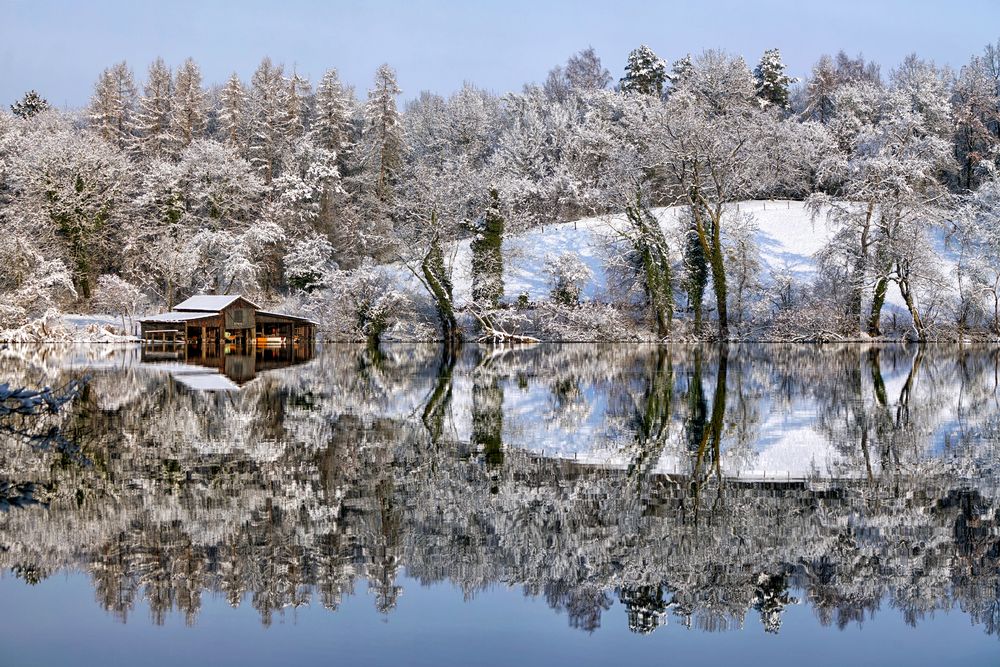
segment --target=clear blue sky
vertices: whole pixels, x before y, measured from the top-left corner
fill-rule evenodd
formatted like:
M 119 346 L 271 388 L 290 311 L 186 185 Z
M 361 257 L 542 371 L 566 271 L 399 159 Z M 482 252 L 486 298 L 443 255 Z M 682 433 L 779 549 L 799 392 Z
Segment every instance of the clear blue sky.
M 425 89 L 448 94 L 468 80 L 499 93 L 519 89 L 524 82 L 543 80 L 548 69 L 591 44 L 617 79 L 629 50 L 645 42 L 668 61 L 705 48 L 724 48 L 754 63 L 765 48 L 779 47 L 792 75 L 803 76 L 821 53 L 843 50 L 879 61 L 886 73 L 910 52 L 957 67 L 1000 37 L 1000 0 L 797 0 L 657 2 L 567 0 L 335 1 L 277 0 L 199 1 L 0 0 L 0 104 L 7 105 L 31 87 L 60 107 L 86 104 L 98 73 L 109 64 L 125 58 L 141 80 L 150 61 L 159 55 L 174 66 L 190 55 L 200 63 L 206 82 L 223 82 L 233 70 L 248 79 L 263 55 L 296 68 L 316 83 L 326 68 L 336 66 L 344 79 L 364 95 L 376 66 L 385 61 L 397 69 L 405 99 Z

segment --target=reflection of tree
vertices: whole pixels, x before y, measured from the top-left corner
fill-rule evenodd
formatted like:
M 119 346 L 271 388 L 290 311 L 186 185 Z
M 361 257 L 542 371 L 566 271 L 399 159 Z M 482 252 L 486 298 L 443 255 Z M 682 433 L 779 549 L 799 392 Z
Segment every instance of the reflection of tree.
M 797 601 L 789 595 L 787 578 L 784 574 L 772 575 L 762 574 L 758 576 L 758 581 L 754 594 L 753 608 L 760 613 L 761 624 L 768 633 L 776 633 L 780 630 L 782 614 L 787 606 Z
M 457 360 L 457 354 L 455 346 L 450 344 L 442 346 L 436 379 L 432 391 L 425 404 L 422 415 L 422 421 L 428 432 L 432 443 L 436 443 L 442 438 L 445 417 L 451 400 L 452 384 L 452 378 Z
M 710 417 L 707 426 L 704 421 L 704 400 L 701 385 L 701 371 L 700 354 L 696 353 L 695 379 L 691 383 L 702 397 L 694 396 L 690 401 L 697 405 L 697 410 L 691 410 L 692 425 L 688 432 L 698 434 L 699 438 L 696 442 L 689 436 L 689 445 L 696 445 L 692 460 L 692 470 L 690 476 L 691 491 L 694 499 L 694 522 L 698 522 L 700 518 L 701 502 L 701 492 L 710 474 L 715 473 L 720 486 L 716 500 L 716 504 L 723 499 L 721 464 L 722 457 L 721 448 L 726 407 L 728 363 L 728 348 L 722 344 L 718 350 L 718 367 Z
M 664 598 L 663 586 L 642 585 L 641 586 L 625 587 L 620 590 L 619 598 L 625 608 L 627 616 L 629 629 L 633 632 L 640 634 L 647 634 L 652 632 L 660 626 L 666 623 L 666 614 L 668 605 Z
M 504 459 L 502 438 L 503 422 L 503 387 L 499 377 L 491 371 L 491 357 L 486 357 L 477 366 L 473 372 L 472 405 L 471 411 L 472 431 L 472 445 L 481 450 L 487 464 L 491 466 L 501 465 Z
M 629 478 L 635 481 L 638 492 L 642 491 L 642 484 L 667 447 L 672 425 L 673 396 L 675 379 L 671 353 L 668 347 L 660 346 L 651 357 L 650 365 L 643 378 L 644 384 L 641 401 L 637 402 L 634 409 L 634 425 L 635 439 L 634 450 L 629 467 Z
M 995 458 L 989 448 L 1000 432 L 995 401 L 995 355 L 860 347 L 748 349 L 734 348 L 540 346 L 502 353 L 388 346 L 378 366 L 360 361 L 362 348 L 338 348 L 284 375 L 260 377 L 235 396 L 192 394 L 162 377 L 130 367 L 95 377 L 90 396 L 70 414 L 51 415 L 52 425 L 76 429 L 93 465 L 81 465 L 18 441 L 0 446 L 0 479 L 17 472 L 44 485 L 48 511 L 0 513 L 0 565 L 31 581 L 71 567 L 89 571 L 100 604 L 124 620 L 142 602 L 158 623 L 175 610 L 194 623 L 206 592 L 218 592 L 235 605 L 249 600 L 264 621 L 315 598 L 332 610 L 365 581 L 383 613 L 397 604 L 400 569 L 421 582 L 451 581 L 470 596 L 494 584 L 518 585 L 566 614 L 572 626 L 592 632 L 617 597 L 634 631 L 651 631 L 671 616 L 706 631 L 740 627 L 747 614 L 758 613 L 766 631 L 779 631 L 783 610 L 801 596 L 825 624 L 862 622 L 886 602 L 912 623 L 935 610 L 958 607 L 991 633 L 1000 627 L 1000 549 Z M 781 481 L 738 478 L 725 471 L 734 446 L 752 437 L 736 421 L 803 400 L 815 411 L 817 430 L 844 455 L 840 476 Z M 621 465 L 587 465 L 532 452 L 522 417 L 509 410 L 522 385 L 537 393 L 561 438 L 589 437 L 623 459 Z M 586 395 L 602 428 L 585 431 L 586 421 L 565 421 L 549 408 Z M 959 425 L 941 395 L 965 405 Z M 44 382 L 57 387 L 64 379 L 57 367 Z M 39 373 L 26 365 L 13 366 L 12 374 Z

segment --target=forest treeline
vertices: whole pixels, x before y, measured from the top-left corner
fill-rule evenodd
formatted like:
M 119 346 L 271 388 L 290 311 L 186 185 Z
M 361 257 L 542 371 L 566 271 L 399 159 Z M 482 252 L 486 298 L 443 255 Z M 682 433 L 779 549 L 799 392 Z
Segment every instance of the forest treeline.
M 520 92 L 498 95 L 468 83 L 449 97 L 422 91 L 399 109 L 400 90 L 392 67 L 383 64 L 363 100 L 330 68 L 315 85 L 299 74 L 265 57 L 248 82 L 235 74 L 220 85 L 207 85 L 192 58 L 173 68 L 159 58 L 138 78 L 125 61 L 101 72 L 87 108 L 59 112 L 32 90 L 0 116 L 0 258 L 0 330 L 14 330 L 52 312 L 102 312 L 128 315 L 167 308 L 196 292 L 239 293 L 317 318 L 328 337 L 482 339 L 604 337 L 647 334 L 651 337 L 877 336 L 904 332 L 887 330 L 886 295 L 898 294 L 908 313 L 905 335 L 918 339 L 1000 331 L 1000 42 L 954 70 L 911 55 L 889 73 L 860 56 L 821 56 L 803 82 L 788 76 L 777 49 L 767 50 L 752 69 L 741 57 L 713 50 L 667 62 L 644 45 L 629 53 L 621 78 L 614 77 L 589 47 Z M 505 238 L 543 224 L 606 214 L 624 214 L 604 263 L 619 288 L 617 302 L 582 298 L 590 270 L 577 256 L 553 254 L 535 269 L 548 277 L 552 295 L 541 303 L 504 290 Z M 751 216 L 734 213 L 736 201 L 775 198 L 801 200 L 836 231 L 817 258 L 816 277 L 793 284 L 763 267 Z M 455 240 L 471 243 L 472 283 L 469 303 L 455 300 Z M 660 225 L 655 208 L 678 206 L 685 222 L 675 231 Z

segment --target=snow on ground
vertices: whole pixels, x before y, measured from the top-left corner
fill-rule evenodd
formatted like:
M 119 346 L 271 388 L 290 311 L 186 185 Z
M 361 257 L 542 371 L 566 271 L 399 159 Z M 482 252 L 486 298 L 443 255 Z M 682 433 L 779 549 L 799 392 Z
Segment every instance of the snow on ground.
M 122 335 L 122 325 L 120 317 L 106 314 L 63 314 L 53 309 L 41 317 L 15 329 L 0 330 L 0 342 L 19 343 L 63 343 L 86 342 L 115 343 L 134 342 L 138 340 L 135 336 Z

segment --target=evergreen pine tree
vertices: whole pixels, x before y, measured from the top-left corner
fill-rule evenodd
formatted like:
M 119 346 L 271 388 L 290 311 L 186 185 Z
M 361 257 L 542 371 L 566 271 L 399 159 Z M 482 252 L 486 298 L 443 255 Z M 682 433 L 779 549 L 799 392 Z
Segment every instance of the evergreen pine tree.
M 348 152 L 351 141 L 350 131 L 351 101 L 349 94 L 344 90 L 335 69 L 329 69 L 317 87 L 310 136 L 319 147 L 338 153 L 338 161 L 342 162 L 344 155 Z
M 687 54 L 673 63 L 669 78 L 673 87 L 675 88 L 683 86 L 691 77 L 694 72 L 694 65 L 690 54 Z
M 662 96 L 667 77 L 666 72 L 666 62 L 660 58 L 646 45 L 642 45 L 630 53 L 625 69 L 625 75 L 620 81 L 620 87 L 622 92 Z
M 150 66 L 143 90 L 143 95 L 139 102 L 136 118 L 136 129 L 139 135 L 139 144 L 146 155 L 152 157 L 162 157 L 171 153 L 177 145 L 177 137 L 172 133 L 171 113 L 173 90 L 172 74 L 162 58 L 157 58 Z
M 789 105 L 789 85 L 797 80 L 784 74 L 785 67 L 781 59 L 780 51 L 776 49 L 766 50 L 754 71 L 755 86 L 756 94 L 763 106 L 775 106 L 781 109 L 787 109 Z
M 404 144 L 402 124 L 396 103 L 396 96 L 401 93 L 395 79 L 395 73 L 386 63 L 377 70 L 374 87 L 370 90 L 365 109 L 365 164 L 373 184 L 376 197 L 383 203 L 390 201 L 392 196 L 392 186 L 401 167 Z
M 34 90 L 30 90 L 24 94 L 21 100 L 14 103 L 10 107 L 13 114 L 23 119 L 28 119 L 50 108 L 49 103 Z

